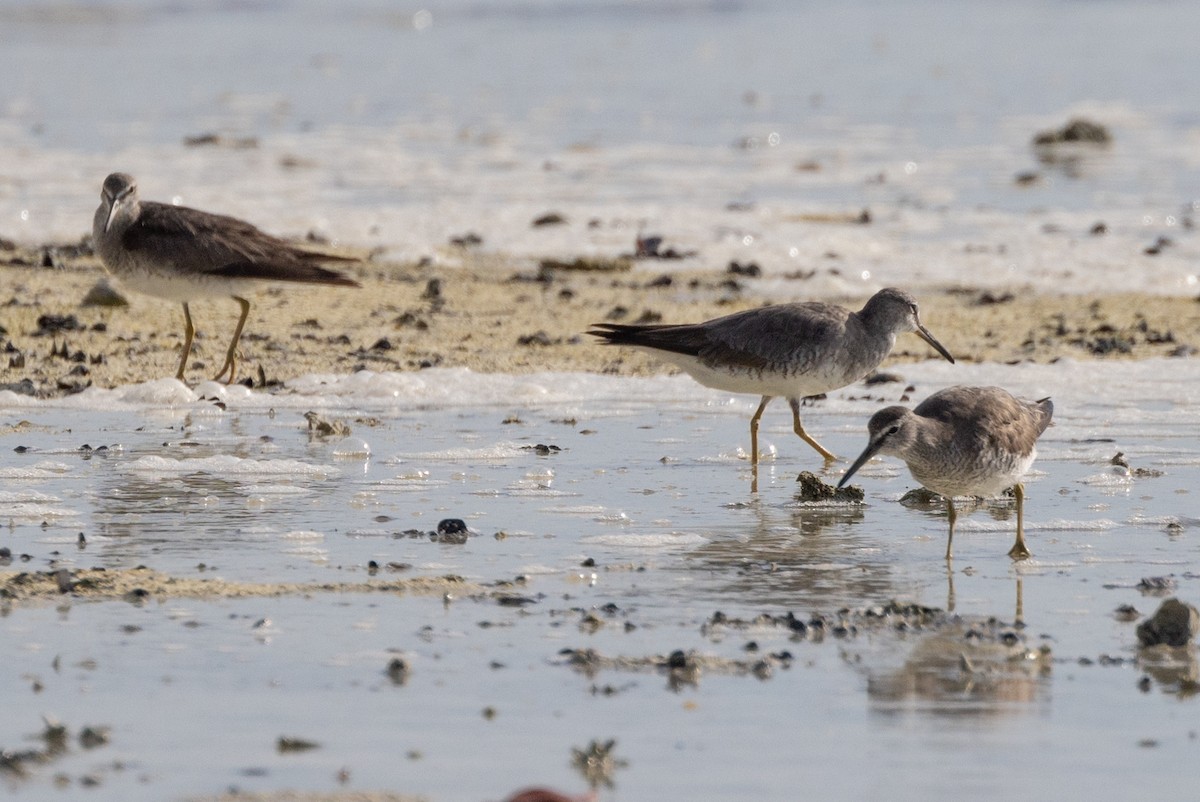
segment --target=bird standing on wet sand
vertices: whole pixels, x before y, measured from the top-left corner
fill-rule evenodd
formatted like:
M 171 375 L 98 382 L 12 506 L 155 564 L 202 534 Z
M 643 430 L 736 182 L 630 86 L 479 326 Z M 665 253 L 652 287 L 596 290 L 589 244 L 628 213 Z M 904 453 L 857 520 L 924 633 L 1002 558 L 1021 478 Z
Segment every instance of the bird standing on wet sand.
M 352 258 L 307 251 L 263 232 L 245 221 L 181 206 L 139 200 L 135 179 L 126 173 L 112 173 L 103 183 L 100 203 L 93 220 L 93 247 L 108 271 L 136 291 L 182 303 L 185 320 L 185 338 L 176 379 L 182 380 L 195 334 L 188 303 L 200 297 L 228 296 L 237 301 L 242 310 L 221 370 L 213 378 L 217 381 L 228 372 L 226 383 L 232 383 L 236 373 L 236 350 L 251 304 L 242 296 L 260 281 L 283 281 L 353 287 L 361 285 L 338 272 L 319 266 L 319 262 L 357 262 Z
M 786 397 L 792 409 L 795 433 L 830 462 L 836 458 L 804 430 L 799 415 L 801 399 L 847 386 L 872 372 L 892 350 L 897 334 L 913 331 L 952 364 L 955 359 L 920 322 L 916 299 L 899 289 L 885 288 L 873 295 L 857 313 L 839 306 L 817 302 L 782 304 L 748 310 L 700 323 L 635 325 L 599 323 L 587 332 L 608 344 L 637 346 L 681 368 L 701 384 L 725 391 L 760 394 L 762 399 L 750 422 L 752 465 L 758 465 L 758 423 L 767 405 L 774 396 Z
M 899 457 L 906 463 L 913 477 L 928 489 L 945 497 L 948 506 L 949 530 L 945 559 L 952 560 L 952 542 L 957 516 L 952 498 L 959 496 L 994 496 L 1013 486 L 1017 512 L 1017 535 L 1008 555 L 1017 561 L 1031 556 L 1024 540 L 1023 523 L 1024 489 L 1020 481 L 1036 458 L 1036 441 L 1050 424 L 1054 407 L 1049 397 L 1031 403 L 1017 398 L 1001 388 L 958 386 L 938 391 L 911 410 L 895 405 L 876 412 L 868 422 L 869 444 L 837 484 L 842 488 L 859 468 L 877 453 Z

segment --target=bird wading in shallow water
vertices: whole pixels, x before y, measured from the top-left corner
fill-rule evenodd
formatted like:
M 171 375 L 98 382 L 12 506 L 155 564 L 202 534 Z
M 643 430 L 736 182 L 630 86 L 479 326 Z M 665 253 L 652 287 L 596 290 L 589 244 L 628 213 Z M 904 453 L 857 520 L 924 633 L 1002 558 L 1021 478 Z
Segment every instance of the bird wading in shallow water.
M 263 232 L 243 220 L 184 207 L 139 200 L 135 178 L 125 173 L 113 173 L 105 179 L 93 224 L 93 247 L 108 271 L 131 288 L 142 293 L 183 303 L 185 338 L 176 378 L 182 381 L 195 333 L 188 302 L 205 297 L 233 297 L 242 309 L 223 364 L 214 381 L 227 375 L 226 383 L 232 383 L 236 374 L 237 346 L 251 306 L 244 296 L 262 281 L 279 281 L 359 288 L 359 282 L 319 265 L 323 262 L 358 262 L 353 258 L 307 251 Z
M 876 292 L 858 312 L 821 302 L 779 304 L 744 311 L 700 323 L 635 325 L 598 323 L 587 332 L 608 344 L 638 347 L 681 368 L 701 384 L 728 392 L 760 394 L 762 399 L 750 422 L 751 464 L 758 466 L 758 425 L 765 408 L 774 396 L 786 397 L 792 409 L 795 433 L 828 461 L 837 459 L 806 432 L 799 417 L 802 398 L 826 393 L 854 383 L 874 370 L 892 350 L 898 333 L 914 332 L 950 362 L 955 360 L 921 323 L 916 299 L 900 289 L 888 288 Z
M 840 480 L 838 487 L 844 486 L 861 466 L 878 453 L 903 459 L 912 475 L 924 487 L 946 498 L 949 522 L 946 561 L 952 560 L 952 543 L 957 516 L 952 498 L 959 496 L 993 496 L 1014 487 L 1017 516 L 1016 540 L 1008 555 L 1017 561 L 1031 556 L 1024 539 L 1023 520 L 1024 490 L 1020 480 L 1035 461 L 1037 440 L 1050 424 L 1054 407 L 1049 397 L 1031 403 L 1017 398 L 999 387 L 956 386 L 935 393 L 911 410 L 896 405 L 877 411 L 868 422 L 869 444 Z

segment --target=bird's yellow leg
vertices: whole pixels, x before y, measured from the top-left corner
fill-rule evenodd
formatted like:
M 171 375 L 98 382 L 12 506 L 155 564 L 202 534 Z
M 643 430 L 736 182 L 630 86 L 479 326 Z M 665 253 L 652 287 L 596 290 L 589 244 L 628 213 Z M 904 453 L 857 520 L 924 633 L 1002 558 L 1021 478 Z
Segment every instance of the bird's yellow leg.
M 1031 554 L 1025 543 L 1023 527 L 1023 514 L 1024 494 L 1023 485 L 1019 483 L 1014 486 L 1014 492 L 1016 500 L 1017 516 L 1017 528 L 1016 541 L 1008 553 L 1011 558 L 1018 561 L 1030 558 Z
M 947 495 L 946 500 L 948 509 L 949 529 L 945 559 L 948 563 L 952 561 L 952 543 L 957 517 L 957 513 L 951 498 Z
M 236 353 L 238 343 L 250 310 L 250 304 L 248 300 L 235 296 L 234 300 L 238 302 L 241 308 L 241 314 L 227 352 L 224 364 L 213 380 L 218 381 L 228 371 L 228 377 L 225 384 L 232 384 L 236 374 Z
M 182 350 L 181 358 L 176 377 L 178 381 L 184 381 L 185 369 L 193 341 L 194 335 L 194 328 L 188 304 L 186 302 L 182 304 L 185 318 L 185 338 Z
M 750 424 L 751 446 L 751 462 L 753 466 L 757 467 L 759 458 L 758 439 L 758 430 L 759 422 L 767 406 L 772 399 L 772 396 L 763 396 L 760 404 L 751 419 Z
M 804 430 L 799 413 L 801 400 L 798 398 L 788 398 L 793 414 L 794 424 L 794 431 L 801 439 L 822 455 L 827 462 L 831 462 L 837 460 L 836 456 L 823 447 Z

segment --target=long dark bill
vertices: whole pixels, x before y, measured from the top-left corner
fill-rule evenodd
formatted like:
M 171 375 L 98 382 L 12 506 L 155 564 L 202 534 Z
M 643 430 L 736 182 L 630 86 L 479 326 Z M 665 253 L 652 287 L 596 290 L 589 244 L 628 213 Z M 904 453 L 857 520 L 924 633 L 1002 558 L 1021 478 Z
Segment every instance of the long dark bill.
M 882 440 L 879 440 L 870 442 L 864 450 L 845 473 L 839 482 L 837 488 L 841 489 L 862 466 L 878 453 L 882 445 Z
M 915 333 L 947 360 L 951 363 L 955 363 L 955 359 L 945 347 L 922 325 L 919 322 Z

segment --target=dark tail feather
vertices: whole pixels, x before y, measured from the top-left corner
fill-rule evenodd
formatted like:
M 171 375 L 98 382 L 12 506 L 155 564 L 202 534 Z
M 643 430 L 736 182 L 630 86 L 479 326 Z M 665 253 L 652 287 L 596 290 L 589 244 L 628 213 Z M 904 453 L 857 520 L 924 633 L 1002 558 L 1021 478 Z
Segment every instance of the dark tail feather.
M 707 336 L 702 328 L 689 324 L 632 324 L 596 323 L 585 333 L 599 338 L 607 345 L 621 345 L 642 347 L 695 356 L 709 344 Z

